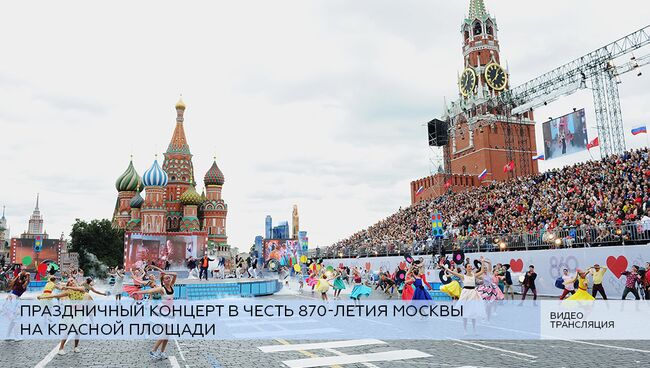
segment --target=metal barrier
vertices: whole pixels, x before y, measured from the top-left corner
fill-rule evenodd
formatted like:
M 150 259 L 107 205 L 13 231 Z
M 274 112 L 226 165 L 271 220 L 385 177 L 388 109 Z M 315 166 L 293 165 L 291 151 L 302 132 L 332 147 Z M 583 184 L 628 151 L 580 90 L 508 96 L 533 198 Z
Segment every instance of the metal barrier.
M 308 252 L 308 256 L 314 258 L 348 258 L 378 256 L 395 256 L 407 254 L 417 255 L 432 254 L 439 254 L 443 251 L 449 253 L 457 249 L 464 251 L 465 253 L 547 249 L 553 249 L 583 247 L 650 244 L 650 221 L 627 222 L 629 223 L 592 226 L 565 227 L 533 233 L 502 234 L 478 236 L 454 236 L 443 239 L 427 240 L 407 244 L 385 241 L 375 245 L 369 241 L 364 241 L 338 248 L 331 246 L 325 249 L 312 249 Z

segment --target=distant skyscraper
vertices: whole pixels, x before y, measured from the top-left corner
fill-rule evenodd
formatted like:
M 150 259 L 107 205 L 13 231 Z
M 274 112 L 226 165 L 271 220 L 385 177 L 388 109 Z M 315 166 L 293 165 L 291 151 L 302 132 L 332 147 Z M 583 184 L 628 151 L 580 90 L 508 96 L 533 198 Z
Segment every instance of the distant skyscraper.
M 279 222 L 278 226 L 273 227 L 272 232 L 272 238 L 270 239 L 289 239 L 289 226 L 287 221 L 283 221 Z
M 272 217 L 269 215 L 266 216 L 265 225 L 265 238 L 267 239 L 271 239 L 273 238 L 272 229 L 273 231 L 272 222 Z
M 22 238 L 33 238 L 37 235 L 41 235 L 43 239 L 47 239 L 48 235 L 43 230 L 43 218 L 40 212 L 39 205 L 39 194 L 37 194 L 36 206 L 29 220 L 28 230 L 24 234 L 23 232 Z
M 290 238 L 289 225 L 287 221 L 281 221 L 278 226 L 280 229 L 281 240 L 282 239 L 288 239 Z
M 297 204 L 293 206 L 292 221 L 292 239 L 298 239 L 299 231 L 299 217 Z
M 5 215 L 5 206 L 3 206 L 2 216 L 0 219 L 0 255 L 7 255 L 9 249 L 8 246 L 10 243 L 11 238 L 10 235 L 10 229 L 8 225 L 7 226 L 7 221 Z

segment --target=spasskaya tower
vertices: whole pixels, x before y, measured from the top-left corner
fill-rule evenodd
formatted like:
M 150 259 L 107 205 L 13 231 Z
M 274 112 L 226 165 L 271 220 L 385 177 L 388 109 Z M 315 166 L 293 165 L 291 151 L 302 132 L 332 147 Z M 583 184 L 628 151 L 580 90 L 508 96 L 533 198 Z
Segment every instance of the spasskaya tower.
M 461 24 L 462 48 L 464 64 L 462 73 L 458 77 L 458 98 L 449 104 L 444 104 L 443 113 L 440 119 L 448 124 L 448 143 L 443 149 L 445 153 L 445 173 L 440 173 L 411 182 L 411 203 L 437 197 L 449 191 L 460 191 L 494 181 L 505 181 L 515 177 L 529 175 L 538 173 L 537 163 L 531 159 L 537 154 L 535 139 L 535 124 L 532 110 L 514 116 L 504 107 L 489 103 L 490 99 L 509 89 L 509 70 L 501 61 L 497 20 L 488 13 L 483 0 L 470 0 L 468 15 Z

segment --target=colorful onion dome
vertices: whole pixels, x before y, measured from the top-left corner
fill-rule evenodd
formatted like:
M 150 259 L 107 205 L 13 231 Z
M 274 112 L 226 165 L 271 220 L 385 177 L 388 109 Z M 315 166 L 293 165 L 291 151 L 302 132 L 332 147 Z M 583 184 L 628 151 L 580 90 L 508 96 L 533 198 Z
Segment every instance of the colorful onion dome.
M 203 189 L 201 194 L 201 198 L 203 202 L 207 201 L 207 198 L 205 194 L 205 189 Z
M 200 194 L 197 193 L 193 184 L 188 187 L 188 188 L 179 198 L 182 204 L 185 205 L 200 205 L 203 201 Z
M 115 185 L 118 192 L 127 191 L 135 191 L 142 187 L 142 180 L 136 171 L 131 160 L 126 170 L 116 181 Z
M 156 159 L 150 168 L 144 172 L 143 178 L 143 182 L 144 186 L 148 187 L 155 186 L 163 187 L 167 185 L 168 181 L 168 176 L 166 172 L 161 168 Z
M 204 183 L 206 186 L 211 185 L 223 185 L 225 181 L 224 175 L 217 165 L 216 158 L 212 166 L 205 175 L 204 179 Z
M 144 202 L 144 199 L 139 195 L 141 194 L 137 193 L 136 194 L 130 201 L 130 207 L 133 208 L 141 208 Z

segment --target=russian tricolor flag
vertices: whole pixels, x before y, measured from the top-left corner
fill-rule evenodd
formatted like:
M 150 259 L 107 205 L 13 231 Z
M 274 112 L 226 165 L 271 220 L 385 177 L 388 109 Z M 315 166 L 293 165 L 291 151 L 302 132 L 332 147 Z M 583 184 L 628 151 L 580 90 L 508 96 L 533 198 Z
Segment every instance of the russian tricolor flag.
M 478 175 L 478 179 L 481 180 L 483 180 L 487 175 L 488 172 L 487 169 L 485 169 Z
M 632 135 L 645 134 L 647 134 L 646 126 L 642 126 L 634 128 L 631 130 L 632 134 Z
M 416 196 L 420 194 L 424 191 L 424 186 L 420 186 L 418 190 L 417 190 L 415 194 Z
M 534 161 L 541 160 L 545 160 L 545 158 L 544 154 L 539 154 L 541 155 L 533 156 L 532 159 Z

